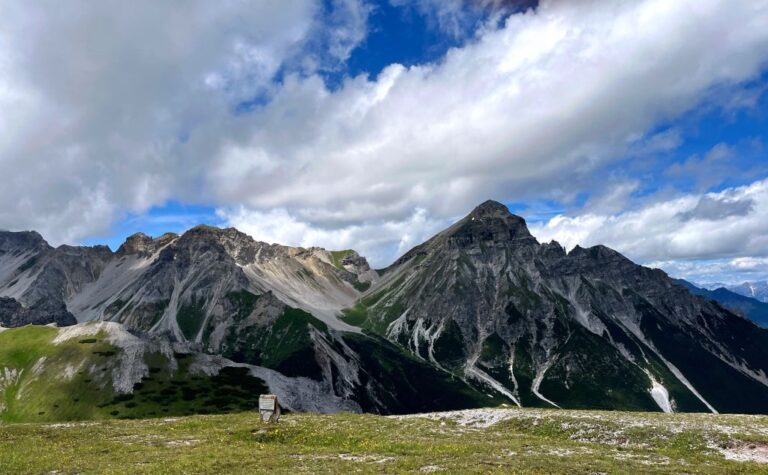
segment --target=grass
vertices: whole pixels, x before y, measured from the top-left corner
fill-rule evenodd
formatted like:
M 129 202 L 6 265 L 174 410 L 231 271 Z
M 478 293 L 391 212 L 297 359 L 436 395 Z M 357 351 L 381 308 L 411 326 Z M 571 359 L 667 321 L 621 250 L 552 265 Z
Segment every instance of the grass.
M 358 356 L 361 366 L 367 370 L 362 378 L 357 400 L 365 411 L 374 412 L 383 405 L 389 414 L 404 414 L 430 411 L 485 407 L 498 405 L 504 403 L 505 399 L 483 393 L 468 385 L 462 380 L 444 372 L 440 371 L 399 347 L 378 336 L 350 335 L 345 342 Z
M 190 357 L 179 359 L 179 369 L 171 373 L 166 366 L 150 366 L 150 375 L 135 385 L 133 394 L 117 395 L 97 406 L 99 410 L 113 417 L 123 419 L 132 419 L 199 414 L 213 414 L 243 411 L 258 408 L 258 396 L 269 392 L 261 380 L 248 376 L 246 368 L 224 368 L 217 376 L 190 375 L 187 369 Z M 159 355 L 155 355 L 156 360 L 160 360 Z
M 196 414 L 238 412 L 257 407 L 259 395 L 268 392 L 261 380 L 250 376 L 245 368 L 225 368 L 217 375 L 192 374 L 189 368 L 195 359 L 195 355 L 173 354 L 175 366 L 171 367 L 168 356 L 158 353 L 147 353 L 143 355 L 149 374 L 136 384 L 132 394 L 117 394 L 113 388 L 112 377 L 119 364 L 120 350 L 107 342 L 104 334 L 71 339 L 56 345 L 52 343 L 58 329 L 42 326 L 28 326 L 0 332 L 0 422 L 46 422 L 175 416 Z
M 111 397 L 111 391 L 104 391 L 94 380 L 102 377 L 101 369 L 107 359 L 105 355 L 113 354 L 114 348 L 99 338 L 74 339 L 55 346 L 51 341 L 58 331 L 53 328 L 38 326 L 23 327 L 0 332 L 0 368 L 16 371 L 17 377 L 0 384 L 0 402 L 5 407 L 0 413 L 0 420 L 9 422 L 34 420 L 85 419 L 97 417 L 97 406 L 103 398 Z M 44 357 L 46 363 L 38 369 L 34 365 Z M 84 371 L 85 366 L 94 367 L 94 371 Z M 62 377 L 69 372 L 70 378 Z
M 353 307 L 342 310 L 341 320 L 351 325 L 360 327 L 375 334 L 381 335 L 385 335 L 388 327 L 393 321 L 402 315 L 404 309 L 401 301 L 397 299 L 392 299 L 385 302 L 387 304 L 372 309 L 386 295 L 386 290 L 359 300 Z
M 679 415 L 588 411 L 524 410 L 497 410 L 510 418 L 486 428 L 475 425 L 461 425 L 451 416 L 391 418 L 368 415 L 339 414 L 335 415 L 288 414 L 276 425 L 263 424 L 254 412 L 224 415 L 142 420 L 107 421 L 72 424 L 0 424 L 0 473 L 221 473 L 549 473 L 768 473 L 768 465 L 726 460 L 719 448 L 745 443 L 764 448 L 768 439 L 768 418 L 695 414 Z
M 263 347 L 268 350 L 263 353 L 261 364 L 269 368 L 273 368 L 290 376 L 318 376 L 319 368 L 314 368 L 314 353 L 312 340 L 310 334 L 310 326 L 321 332 L 327 332 L 327 325 L 303 310 L 287 307 L 283 314 L 276 320 L 270 329 L 269 335 Z
M 368 311 L 366 306 L 361 303 L 358 303 L 353 307 L 343 310 L 343 314 L 341 320 L 350 325 L 355 326 L 363 326 L 367 322 L 368 318 Z
M 352 284 L 355 289 L 362 293 L 366 291 L 371 287 L 371 283 L 369 282 L 361 282 L 357 281 L 359 282 L 355 282 Z
M 316 362 L 314 356 L 314 346 L 311 335 L 312 328 L 327 335 L 328 326 L 305 311 L 286 306 L 282 314 L 269 326 L 251 326 L 243 329 L 235 327 L 226 335 L 222 355 L 237 362 L 264 366 L 278 371 L 288 376 L 302 376 L 318 379 L 322 379 L 322 371 Z
M 334 266 L 340 269 L 343 269 L 342 262 L 343 258 L 355 251 L 348 249 L 346 250 L 334 251 L 330 251 L 330 253 Z
M 190 301 L 182 305 L 178 310 L 176 319 L 180 329 L 188 340 L 194 340 L 201 326 L 205 316 L 204 309 L 205 301 L 202 297 L 198 299 L 194 296 Z

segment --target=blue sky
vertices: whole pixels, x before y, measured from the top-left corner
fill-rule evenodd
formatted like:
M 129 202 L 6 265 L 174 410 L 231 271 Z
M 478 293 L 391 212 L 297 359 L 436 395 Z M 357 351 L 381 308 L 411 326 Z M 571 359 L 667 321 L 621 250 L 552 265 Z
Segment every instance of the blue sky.
M 0 106 L 16 113 L 0 120 L 0 172 L 13 178 L 0 194 L 0 228 L 40 230 L 52 243 L 107 244 L 115 250 L 130 233 L 181 232 L 199 223 L 237 227 L 259 239 L 293 245 L 357 248 L 380 267 L 488 198 L 498 199 L 526 218 L 539 240 L 555 239 L 569 247 L 604 243 L 637 261 L 692 280 L 733 282 L 768 278 L 768 34 L 768 0 L 596 1 L 577 6 L 567 1 L 429 0 L 293 0 L 272 4 L 249 1 L 223 5 L 192 1 L 182 13 L 173 5 L 142 0 L 116 16 L 112 6 L 77 0 L 58 10 L 15 5 L 0 23 L 8 36 L 0 45 Z M 105 28 L 86 28 L 96 20 Z

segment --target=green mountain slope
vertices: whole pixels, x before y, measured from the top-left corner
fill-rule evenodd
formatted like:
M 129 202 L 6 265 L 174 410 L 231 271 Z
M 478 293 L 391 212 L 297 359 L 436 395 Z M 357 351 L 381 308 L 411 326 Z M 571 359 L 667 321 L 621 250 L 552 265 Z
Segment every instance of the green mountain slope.
M 116 333 L 113 327 L 98 331 L 85 331 L 79 336 L 73 332 L 71 338 L 66 338 L 66 331 L 44 326 L 29 326 L 0 332 L 0 422 L 51 421 L 186 415 L 200 413 L 220 413 L 247 410 L 257 407 L 259 394 L 268 392 L 264 382 L 249 375 L 247 368 L 223 367 L 214 376 L 193 368 L 200 356 L 190 353 L 174 353 L 169 345 L 156 345 L 136 340 L 127 345 L 115 342 L 115 338 L 126 338 Z M 127 382 L 129 387 L 120 387 Z

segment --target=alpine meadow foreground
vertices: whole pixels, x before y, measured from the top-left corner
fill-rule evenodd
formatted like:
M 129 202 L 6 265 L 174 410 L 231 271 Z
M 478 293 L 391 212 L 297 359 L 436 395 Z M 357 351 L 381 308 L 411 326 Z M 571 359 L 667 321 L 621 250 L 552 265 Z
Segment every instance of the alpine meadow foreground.
M 288 414 L 277 424 L 263 424 L 255 412 L 176 418 L 45 424 L 0 424 L 0 473 L 85 473 L 406 473 L 768 473 L 768 417 L 697 414 L 672 414 L 504 408 L 402 416 Z

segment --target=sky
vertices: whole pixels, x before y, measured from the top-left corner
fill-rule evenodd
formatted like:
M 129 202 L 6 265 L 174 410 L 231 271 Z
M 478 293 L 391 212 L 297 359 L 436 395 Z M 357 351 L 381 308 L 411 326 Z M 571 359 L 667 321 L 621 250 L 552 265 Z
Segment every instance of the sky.
M 386 265 L 489 198 L 499 201 L 526 219 L 539 241 L 557 240 L 568 249 L 605 243 L 638 262 L 699 283 L 768 280 L 768 0 L 281 0 L 170 1 L 0 0 L 0 177 L 0 229 L 40 231 L 51 244 L 108 244 L 115 250 L 130 233 L 182 232 L 199 223 L 236 227 L 260 240 L 291 245 L 358 249 L 376 267 Z

